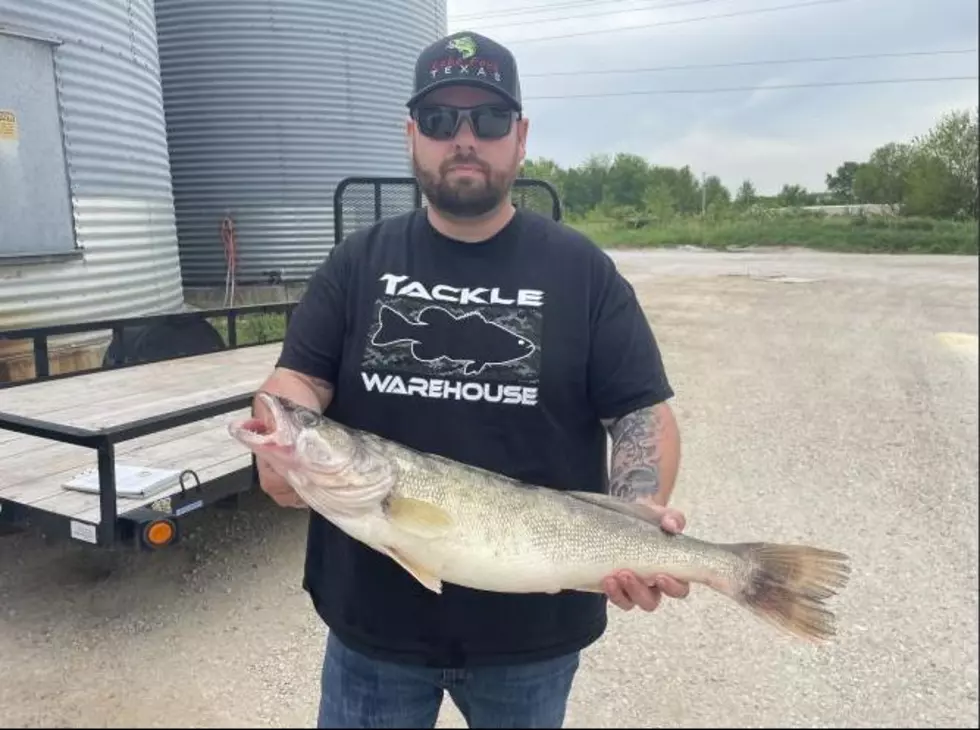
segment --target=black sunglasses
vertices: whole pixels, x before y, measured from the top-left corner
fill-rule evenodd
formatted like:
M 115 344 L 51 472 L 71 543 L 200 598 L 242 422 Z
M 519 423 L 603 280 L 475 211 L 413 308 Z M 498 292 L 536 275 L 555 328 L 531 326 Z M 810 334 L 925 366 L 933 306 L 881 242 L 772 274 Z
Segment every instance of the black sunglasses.
M 421 133 L 427 137 L 438 140 L 452 139 L 458 131 L 464 119 L 468 119 L 476 137 L 482 139 L 500 139 L 510 132 L 514 117 L 514 111 L 498 104 L 486 104 L 468 108 L 427 104 L 414 110 L 413 116 Z

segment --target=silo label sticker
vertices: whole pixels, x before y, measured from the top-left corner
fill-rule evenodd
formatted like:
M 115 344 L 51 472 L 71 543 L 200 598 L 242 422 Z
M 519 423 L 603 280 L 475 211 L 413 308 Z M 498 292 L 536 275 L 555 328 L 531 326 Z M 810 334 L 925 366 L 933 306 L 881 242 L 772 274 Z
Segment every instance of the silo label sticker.
M 11 140 L 17 138 L 17 132 L 16 117 L 12 111 L 0 110 L 0 140 Z

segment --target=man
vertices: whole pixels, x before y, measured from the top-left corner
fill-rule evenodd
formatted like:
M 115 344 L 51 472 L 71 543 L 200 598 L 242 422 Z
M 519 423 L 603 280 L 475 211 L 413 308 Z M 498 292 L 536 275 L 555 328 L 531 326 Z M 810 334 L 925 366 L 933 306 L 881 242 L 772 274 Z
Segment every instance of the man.
M 323 411 L 336 420 L 432 452 L 544 486 L 610 493 L 647 504 L 666 530 L 683 530 L 683 514 L 666 508 L 679 464 L 679 436 L 668 401 L 672 394 L 653 335 L 632 290 L 604 253 L 578 232 L 510 203 L 510 189 L 524 157 L 527 133 L 515 60 L 505 48 L 476 33 L 457 33 L 428 46 L 418 59 L 405 136 L 417 178 L 429 204 L 424 209 L 382 221 L 345 239 L 314 274 L 290 324 L 276 369 L 262 387 Z M 433 727 L 446 689 L 472 727 L 560 727 L 581 650 L 598 639 L 605 629 L 607 599 L 624 609 L 655 610 L 663 595 L 685 597 L 689 586 L 661 576 L 645 584 L 630 573 L 608 577 L 605 595 L 570 591 L 559 595 L 507 595 L 445 585 L 442 596 L 428 591 L 394 561 L 350 539 L 316 513 L 311 513 L 304 586 L 329 630 L 318 727 Z M 303 506 L 282 478 L 260 463 L 261 486 L 279 505 Z M 607 428 L 613 439 L 611 474 L 606 471 Z

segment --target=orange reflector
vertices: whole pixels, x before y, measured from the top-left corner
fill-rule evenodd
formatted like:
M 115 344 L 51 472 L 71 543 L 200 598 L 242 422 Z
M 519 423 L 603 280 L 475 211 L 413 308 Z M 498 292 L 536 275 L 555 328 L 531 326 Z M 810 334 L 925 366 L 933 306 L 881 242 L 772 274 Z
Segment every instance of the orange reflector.
M 174 526 L 168 521 L 160 521 L 152 523 L 148 526 L 145 532 L 147 542 L 153 545 L 163 545 L 169 542 L 174 536 Z

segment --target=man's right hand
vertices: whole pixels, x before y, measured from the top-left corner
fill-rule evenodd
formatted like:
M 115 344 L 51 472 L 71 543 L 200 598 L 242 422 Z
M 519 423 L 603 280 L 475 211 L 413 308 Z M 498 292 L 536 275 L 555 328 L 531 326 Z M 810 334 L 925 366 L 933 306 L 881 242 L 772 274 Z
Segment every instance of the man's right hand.
M 333 388 L 331 384 L 284 368 L 277 368 L 260 389 L 288 398 L 301 405 L 323 412 L 332 400 Z M 260 487 L 278 506 L 303 509 L 308 507 L 288 483 L 284 476 L 275 471 L 271 465 L 260 457 L 256 457 Z M 256 418 L 261 418 L 270 429 L 275 427 L 273 416 L 264 405 L 256 398 L 253 405 L 253 410 Z
M 282 507 L 305 509 L 307 506 L 283 476 L 274 471 L 268 463 L 258 457 L 256 460 L 259 477 L 259 483 L 262 490 L 271 497 L 276 504 Z

